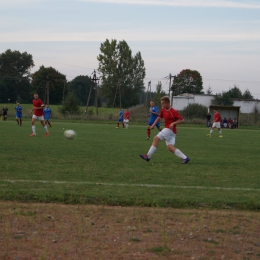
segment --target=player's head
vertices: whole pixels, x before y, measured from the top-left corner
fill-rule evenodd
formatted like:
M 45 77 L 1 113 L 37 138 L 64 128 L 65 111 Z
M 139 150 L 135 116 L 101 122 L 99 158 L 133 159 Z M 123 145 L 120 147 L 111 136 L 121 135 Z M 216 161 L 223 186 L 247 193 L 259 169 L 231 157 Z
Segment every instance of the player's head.
M 152 108 L 155 104 L 153 100 L 150 101 L 150 105 Z
M 37 99 L 38 97 L 38 93 L 36 92 L 34 92 L 34 98 Z
M 215 108 L 213 108 L 214 113 L 218 112 L 217 111 L 217 109 Z
M 47 108 L 50 106 L 47 104 L 44 106 Z
M 165 96 L 161 98 L 161 106 L 164 108 L 169 109 L 170 107 L 170 98 L 167 96 Z
M 17 106 L 21 105 L 19 104 L 21 103 L 17 102 Z

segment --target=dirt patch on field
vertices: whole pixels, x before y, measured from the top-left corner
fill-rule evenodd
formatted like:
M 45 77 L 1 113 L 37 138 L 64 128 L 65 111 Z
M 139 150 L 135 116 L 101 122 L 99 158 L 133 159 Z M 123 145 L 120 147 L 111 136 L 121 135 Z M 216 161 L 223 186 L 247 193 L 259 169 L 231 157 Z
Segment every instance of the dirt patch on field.
M 256 212 L 229 211 L 185 210 L 166 208 L 152 208 L 118 207 L 83 205 L 71 205 L 6 202 L 0 202 L 0 259 L 13 259 L 17 260 L 30 259 L 164 259 L 260 259 L 260 213 Z

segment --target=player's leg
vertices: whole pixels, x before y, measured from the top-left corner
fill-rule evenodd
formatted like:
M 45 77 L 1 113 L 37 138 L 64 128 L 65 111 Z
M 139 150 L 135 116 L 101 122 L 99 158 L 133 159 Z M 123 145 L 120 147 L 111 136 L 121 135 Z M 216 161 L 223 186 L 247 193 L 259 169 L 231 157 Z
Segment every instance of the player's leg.
M 208 133 L 206 136 L 211 137 L 212 132 L 213 134 L 214 128 L 216 123 L 214 122 L 212 125 L 209 135 Z
M 32 134 L 29 136 L 35 136 L 36 134 L 36 129 L 35 122 L 37 118 L 34 114 L 32 117 L 31 125 L 32 123 Z
M 21 117 L 19 121 L 20 125 L 21 127 L 22 125 L 22 119 Z
M 19 120 L 18 116 L 16 116 L 16 120 L 18 125 L 19 125 Z
M 219 127 L 221 126 L 218 126 L 219 136 L 221 139 L 223 137 L 221 128 Z
M 119 121 L 118 119 L 116 128 L 119 128 Z
M 148 122 L 147 131 L 147 136 L 146 140 L 149 140 L 150 138 L 151 131 L 150 126 L 151 126 Z
M 49 118 L 46 118 L 46 120 L 45 124 L 47 125 L 48 124 L 50 128 L 51 126 L 51 122 L 50 124 Z
M 46 124 L 45 123 L 43 115 L 42 117 L 39 117 L 40 122 L 42 125 L 45 131 L 45 135 L 48 136 L 49 134 L 49 132 Z

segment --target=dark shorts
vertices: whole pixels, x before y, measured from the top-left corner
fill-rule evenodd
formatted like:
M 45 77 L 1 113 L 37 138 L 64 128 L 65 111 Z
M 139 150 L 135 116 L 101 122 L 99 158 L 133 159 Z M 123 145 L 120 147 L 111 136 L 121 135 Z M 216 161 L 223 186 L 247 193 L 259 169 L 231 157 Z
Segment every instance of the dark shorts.
M 148 124 L 150 126 L 156 121 L 149 121 Z M 158 128 L 160 128 L 160 122 L 158 122 L 155 126 Z

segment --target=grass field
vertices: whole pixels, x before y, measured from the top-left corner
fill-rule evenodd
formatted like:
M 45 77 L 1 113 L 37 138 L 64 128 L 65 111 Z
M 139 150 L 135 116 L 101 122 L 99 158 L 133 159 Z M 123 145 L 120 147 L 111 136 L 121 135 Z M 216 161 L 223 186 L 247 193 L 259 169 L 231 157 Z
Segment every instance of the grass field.
M 260 210 L 260 163 L 259 131 L 251 130 L 223 130 L 224 138 L 218 138 L 218 132 L 214 132 L 211 138 L 206 138 L 207 128 L 185 127 L 179 126 L 176 146 L 189 156 L 191 163 L 182 166 L 180 159 L 166 150 L 165 144 L 162 142 L 150 162 L 140 159 L 138 155 L 147 152 L 152 141 L 146 141 L 146 127 L 142 125 L 130 125 L 129 129 L 116 129 L 115 125 L 107 124 L 53 121 L 53 126 L 50 130 L 50 135 L 47 139 L 38 121 L 36 126 L 37 136 L 30 138 L 31 128 L 29 120 L 25 120 L 21 128 L 14 121 L 0 121 L 1 150 L 0 155 L 0 199 L 9 200 L 79 203 L 107 204 L 112 205 L 132 205 L 186 207 L 228 208 Z M 78 135 L 75 140 L 67 140 L 63 135 L 64 129 L 74 129 Z M 156 135 L 157 130 L 153 130 L 151 134 Z

